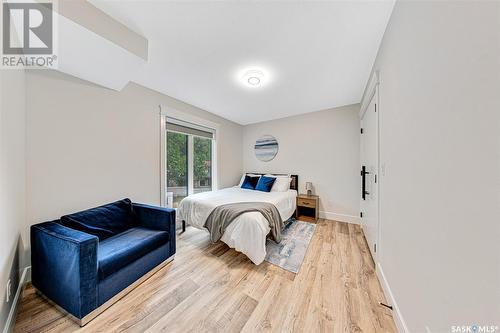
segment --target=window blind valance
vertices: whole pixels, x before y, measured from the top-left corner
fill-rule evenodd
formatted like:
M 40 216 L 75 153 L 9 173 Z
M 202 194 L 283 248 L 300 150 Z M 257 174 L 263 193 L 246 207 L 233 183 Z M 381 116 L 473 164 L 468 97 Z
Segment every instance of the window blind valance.
M 166 122 L 166 130 L 169 131 L 181 133 L 189 135 L 194 135 L 200 137 L 208 138 L 210 139 L 214 139 L 215 130 L 202 126 L 183 121 L 176 119 L 167 117 Z

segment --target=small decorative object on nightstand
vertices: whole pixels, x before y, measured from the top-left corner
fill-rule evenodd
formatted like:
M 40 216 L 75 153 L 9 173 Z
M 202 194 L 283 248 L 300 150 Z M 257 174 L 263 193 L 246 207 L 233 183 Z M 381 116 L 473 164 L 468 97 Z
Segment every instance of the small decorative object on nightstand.
M 312 195 L 312 182 L 306 182 L 306 187 L 307 195 L 310 196 Z
M 319 196 L 315 195 L 299 194 L 296 199 L 297 206 L 296 211 L 296 219 L 299 220 L 309 222 L 317 222 L 319 215 Z

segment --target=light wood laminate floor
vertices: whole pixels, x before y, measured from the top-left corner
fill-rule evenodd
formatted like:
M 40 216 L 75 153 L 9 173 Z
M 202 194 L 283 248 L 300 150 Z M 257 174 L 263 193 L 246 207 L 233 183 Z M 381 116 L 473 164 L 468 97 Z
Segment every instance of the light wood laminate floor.
M 222 243 L 210 244 L 208 233 L 192 228 L 178 236 L 177 254 L 174 260 L 95 319 L 82 328 L 36 294 L 31 286 L 27 286 L 23 294 L 16 321 L 14 332 L 216 332 L 396 332 L 391 311 L 378 303 L 385 300 L 360 226 L 325 220 L 319 220 L 316 230 L 299 273 L 294 274 L 266 262 L 256 266 L 244 255 L 233 250 Z

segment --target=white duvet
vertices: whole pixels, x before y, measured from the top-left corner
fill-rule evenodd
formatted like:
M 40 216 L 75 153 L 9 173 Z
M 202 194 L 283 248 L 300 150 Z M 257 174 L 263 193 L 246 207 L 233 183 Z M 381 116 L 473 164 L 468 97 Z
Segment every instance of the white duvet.
M 283 221 L 289 220 L 296 208 L 296 200 L 297 192 L 294 190 L 289 190 L 285 192 L 265 192 L 253 190 L 243 189 L 239 187 L 233 187 L 220 190 L 195 194 L 188 196 L 181 201 L 177 209 L 177 219 L 186 221 L 187 224 L 200 229 L 205 229 L 204 224 L 209 215 L 217 206 L 230 203 L 247 202 L 266 202 L 274 204 L 277 208 Z M 258 212 L 249 212 L 243 214 L 236 219 L 228 226 L 221 239 L 225 243 L 230 247 L 247 255 L 252 262 L 258 265 L 265 259 L 266 253 L 266 237 L 270 230 L 268 221 Z

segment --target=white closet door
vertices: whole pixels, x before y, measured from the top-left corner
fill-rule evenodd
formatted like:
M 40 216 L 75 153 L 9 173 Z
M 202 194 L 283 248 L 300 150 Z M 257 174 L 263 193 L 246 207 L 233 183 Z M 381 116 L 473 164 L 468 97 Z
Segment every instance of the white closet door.
M 376 101 L 377 94 L 375 93 L 368 105 L 361 119 L 361 126 L 362 130 L 361 137 L 361 175 L 362 179 L 361 200 L 362 224 L 363 230 L 373 258 L 376 263 L 376 249 L 378 241 L 379 229 L 379 210 L 378 181 L 378 117 Z

